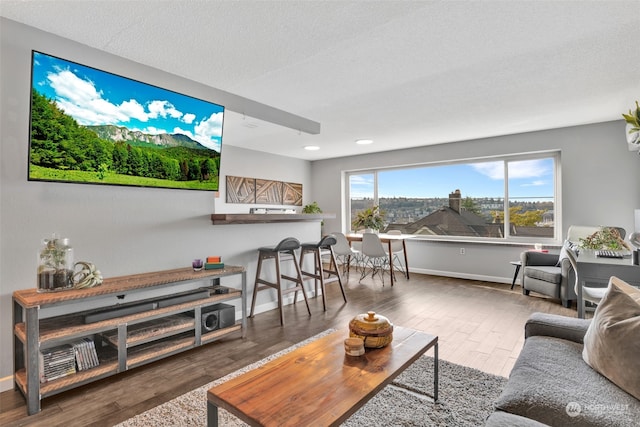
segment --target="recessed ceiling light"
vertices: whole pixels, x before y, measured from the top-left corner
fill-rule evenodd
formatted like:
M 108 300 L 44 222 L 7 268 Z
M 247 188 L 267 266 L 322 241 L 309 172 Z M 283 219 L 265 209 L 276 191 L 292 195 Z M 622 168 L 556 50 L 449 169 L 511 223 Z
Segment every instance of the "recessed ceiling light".
M 361 145 L 365 145 L 373 143 L 373 140 L 369 139 L 359 139 L 355 141 L 357 145 L 358 144 Z
M 304 149 L 310 151 L 316 151 L 320 149 L 320 147 L 315 145 L 307 145 L 309 146 L 305 146 Z

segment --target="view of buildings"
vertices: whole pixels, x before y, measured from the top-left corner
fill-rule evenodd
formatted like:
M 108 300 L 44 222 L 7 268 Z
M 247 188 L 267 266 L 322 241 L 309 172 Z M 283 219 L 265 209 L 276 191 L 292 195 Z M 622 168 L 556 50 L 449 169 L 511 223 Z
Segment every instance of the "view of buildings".
M 504 224 L 504 200 L 496 198 L 462 198 L 458 190 L 446 198 L 379 198 L 379 205 L 385 216 L 385 231 L 395 229 L 407 234 L 467 236 L 501 238 L 505 236 Z M 510 203 L 510 224 L 509 235 L 514 236 L 541 237 L 554 238 L 554 207 L 552 202 L 540 201 L 519 201 Z M 351 199 L 351 215 L 353 219 L 357 212 L 374 205 L 374 201 L 370 198 Z

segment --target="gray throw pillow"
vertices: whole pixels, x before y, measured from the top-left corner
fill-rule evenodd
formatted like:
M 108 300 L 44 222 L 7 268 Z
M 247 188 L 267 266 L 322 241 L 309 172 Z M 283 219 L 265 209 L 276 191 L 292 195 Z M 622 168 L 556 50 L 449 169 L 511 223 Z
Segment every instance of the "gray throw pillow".
M 613 276 L 609 282 L 608 291 L 597 308 L 592 321 L 584 337 L 583 359 L 588 365 L 635 398 L 640 400 L 640 290 Z
M 562 264 L 562 260 L 568 258 L 567 252 L 568 250 L 572 250 L 577 253 L 578 245 L 568 240 L 565 240 L 560 252 L 557 264 L 555 265 L 559 268 Z

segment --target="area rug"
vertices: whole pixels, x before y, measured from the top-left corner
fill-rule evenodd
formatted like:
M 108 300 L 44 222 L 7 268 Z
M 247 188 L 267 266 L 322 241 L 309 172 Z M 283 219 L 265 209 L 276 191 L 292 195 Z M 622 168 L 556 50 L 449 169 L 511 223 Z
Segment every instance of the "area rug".
M 485 373 L 478 370 L 440 360 L 439 371 L 439 402 L 433 403 L 433 357 L 422 356 L 359 410 L 342 424 L 346 427 L 369 427 L 373 425 L 396 426 L 477 426 L 484 425 L 485 420 L 492 411 L 492 405 L 506 383 L 506 378 Z M 117 427 L 168 426 L 206 426 L 206 393 L 209 388 L 255 368 L 333 331 L 328 330 L 293 346 L 149 410 L 121 423 Z M 220 425 L 234 427 L 247 425 L 223 409 L 219 413 Z

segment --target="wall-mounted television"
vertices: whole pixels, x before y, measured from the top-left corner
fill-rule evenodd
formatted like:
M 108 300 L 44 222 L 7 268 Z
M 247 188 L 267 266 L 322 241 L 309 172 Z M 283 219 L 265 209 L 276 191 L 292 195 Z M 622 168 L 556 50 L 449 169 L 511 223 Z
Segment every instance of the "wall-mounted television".
M 30 133 L 28 179 L 32 181 L 46 181 L 218 191 L 224 110 L 223 106 L 39 52 L 32 51 L 32 62 Z

